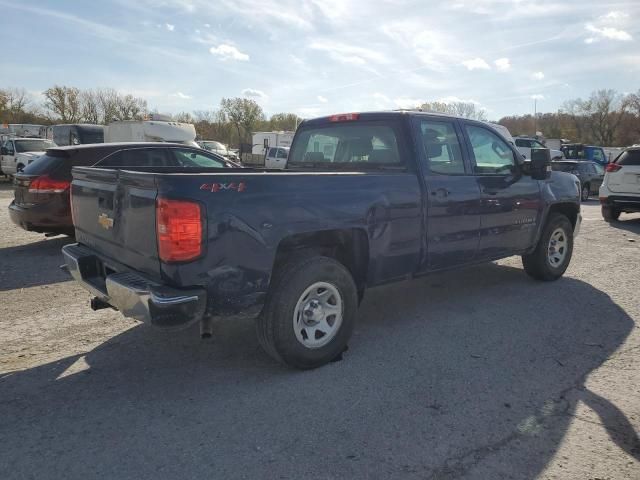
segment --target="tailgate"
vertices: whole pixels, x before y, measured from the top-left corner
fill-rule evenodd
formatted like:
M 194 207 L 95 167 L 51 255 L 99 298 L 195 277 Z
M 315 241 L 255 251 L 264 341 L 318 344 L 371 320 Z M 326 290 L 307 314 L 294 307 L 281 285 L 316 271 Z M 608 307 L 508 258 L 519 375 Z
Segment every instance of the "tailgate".
M 76 238 L 78 242 L 90 247 L 103 256 L 112 259 L 133 269 L 156 276 L 160 276 L 160 264 L 157 251 L 155 203 L 157 194 L 154 174 L 92 168 L 74 168 L 71 192 Z
M 617 172 L 609 174 L 608 185 L 609 188 L 612 192 L 624 194 L 640 194 L 640 166 L 631 166 L 625 165 Z

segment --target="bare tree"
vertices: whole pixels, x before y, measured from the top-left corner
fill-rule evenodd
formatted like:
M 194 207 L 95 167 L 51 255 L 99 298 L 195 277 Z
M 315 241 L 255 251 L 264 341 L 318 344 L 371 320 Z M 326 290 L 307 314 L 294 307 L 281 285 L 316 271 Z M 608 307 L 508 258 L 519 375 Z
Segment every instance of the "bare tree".
M 102 118 L 100 106 L 96 92 L 92 90 L 86 90 L 81 93 L 81 104 L 83 121 L 92 124 L 97 124 L 101 123 Z
M 459 116 L 472 119 L 486 121 L 487 119 L 485 110 L 479 107 L 476 103 L 470 102 L 428 102 L 421 105 L 420 109 L 424 111 L 443 113 Z
M 269 121 L 270 127 L 273 130 L 295 131 L 302 119 L 295 114 L 291 113 L 279 113 L 271 116 Z
M 121 93 L 117 98 L 117 111 L 119 120 L 140 120 L 147 112 L 147 104 L 146 100 L 134 96 L 130 94 L 123 95 Z
M 631 99 L 620 94 L 613 90 L 599 90 L 592 93 L 589 99 L 584 104 L 585 108 L 585 112 L 589 120 L 589 125 L 594 138 L 598 144 L 605 146 L 611 146 L 614 142 L 614 138 L 622 120 L 629 107 Z
M 79 89 L 74 87 L 60 86 L 57 85 L 46 90 L 43 94 L 45 98 L 44 106 L 54 116 L 59 118 L 63 123 L 76 123 L 81 120 L 82 116 L 80 97 L 80 93 Z

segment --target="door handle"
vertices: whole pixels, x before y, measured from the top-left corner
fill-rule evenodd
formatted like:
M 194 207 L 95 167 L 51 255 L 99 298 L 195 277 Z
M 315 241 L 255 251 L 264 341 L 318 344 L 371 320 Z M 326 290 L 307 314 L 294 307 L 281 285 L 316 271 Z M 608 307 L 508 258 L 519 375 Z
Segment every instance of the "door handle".
M 446 198 L 450 193 L 451 192 L 447 189 L 443 188 L 439 188 L 431 192 L 431 195 L 440 198 Z

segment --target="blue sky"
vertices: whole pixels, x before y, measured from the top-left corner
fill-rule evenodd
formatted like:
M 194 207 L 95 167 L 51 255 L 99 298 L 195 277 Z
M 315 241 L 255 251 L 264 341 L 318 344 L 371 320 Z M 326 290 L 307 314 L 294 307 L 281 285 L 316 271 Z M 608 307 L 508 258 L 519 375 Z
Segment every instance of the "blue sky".
M 292 111 L 306 118 L 336 112 L 410 107 L 423 101 L 476 101 L 492 119 L 533 111 L 533 98 L 538 98 L 539 111 L 554 111 L 567 99 L 588 96 L 593 89 L 613 88 L 626 93 L 640 89 L 640 1 L 596 1 L 470 0 L 430 1 L 390 0 L 154 0 L 54 1 L 0 0 L 2 55 L 0 87 L 24 87 L 35 95 L 55 83 L 85 88 L 108 87 L 147 98 L 149 107 L 168 112 L 216 109 L 222 97 L 247 96 L 259 102 L 267 114 Z

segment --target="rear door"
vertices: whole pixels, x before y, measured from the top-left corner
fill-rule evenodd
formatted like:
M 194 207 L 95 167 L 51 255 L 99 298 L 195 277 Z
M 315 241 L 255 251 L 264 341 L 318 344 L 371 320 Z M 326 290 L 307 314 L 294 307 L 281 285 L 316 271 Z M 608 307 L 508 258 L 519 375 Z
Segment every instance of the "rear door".
M 416 117 L 415 125 L 421 157 L 422 173 L 424 177 L 427 193 L 425 201 L 426 205 L 426 234 L 425 238 L 427 255 L 422 270 L 437 270 L 471 262 L 475 257 L 479 243 L 480 221 L 480 191 L 475 178 L 470 171 L 470 165 L 465 159 L 465 151 L 459 126 L 456 121 L 439 117 Z
M 627 150 L 616 159 L 615 164 L 620 168 L 616 171 L 611 171 L 607 172 L 607 183 L 609 190 L 615 193 L 638 195 L 640 194 L 640 150 Z

